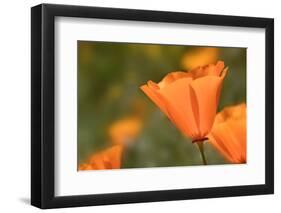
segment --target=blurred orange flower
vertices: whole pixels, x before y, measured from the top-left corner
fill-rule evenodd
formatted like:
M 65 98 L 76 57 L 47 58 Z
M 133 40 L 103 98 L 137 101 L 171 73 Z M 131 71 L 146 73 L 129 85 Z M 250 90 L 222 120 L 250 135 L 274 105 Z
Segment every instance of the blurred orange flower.
M 209 133 L 213 125 L 223 81 L 227 72 L 227 69 L 222 61 L 218 61 L 216 64 L 212 64 L 194 69 L 189 72 L 172 72 L 167 75 L 157 84 L 152 81 L 148 81 L 145 85 L 141 86 L 142 91 L 159 107 L 174 124 L 179 129 L 187 136 L 191 137 L 194 141 L 205 140 L 206 135 Z
M 246 163 L 246 104 L 244 103 L 238 105 L 224 108 L 221 112 L 217 114 L 214 125 L 211 132 L 208 136 L 210 143 L 228 160 L 233 163 Z
M 142 123 L 140 119 L 136 117 L 129 117 L 127 118 L 121 119 L 113 123 L 109 128 L 108 134 L 109 134 L 111 142 L 114 144 L 128 145 L 130 143 L 135 140 L 135 139 L 139 133 L 142 126 Z
M 96 153 L 91 156 L 87 162 L 79 165 L 79 170 L 96 170 L 115 169 L 120 169 L 121 165 L 122 154 L 123 150 L 123 146 L 119 145 L 114 145 L 116 146 L 113 146 L 100 152 Z
M 185 53 L 182 59 L 182 65 L 185 69 L 190 70 L 188 69 L 193 69 L 199 66 L 203 66 L 214 63 L 218 60 L 219 50 L 218 48 L 208 47 L 199 47 L 192 51 L 187 51 L 189 52 Z

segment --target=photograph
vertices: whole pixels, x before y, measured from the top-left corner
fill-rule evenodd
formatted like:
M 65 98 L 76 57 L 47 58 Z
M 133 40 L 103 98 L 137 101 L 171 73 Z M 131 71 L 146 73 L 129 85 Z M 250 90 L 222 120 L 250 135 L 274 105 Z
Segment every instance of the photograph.
M 31 7 L 31 142 L 30 180 L 31 186 L 31 205 L 42 209 L 186 200 L 273 194 L 274 188 L 274 18 L 264 17 L 249 10 L 244 14 L 213 12 L 210 5 L 200 13 L 194 11 L 160 10 L 143 9 L 54 4 L 44 3 Z M 19 95 L 9 96 L 11 100 L 16 100 L 18 107 Z M 247 202 L 250 210 L 258 202 Z M 230 204 L 224 204 L 221 209 L 226 209 Z M 7 88 L 15 85 L 9 81 Z M 209 211 L 209 205 L 202 211 Z M 194 209 L 198 209 L 197 201 Z
M 246 78 L 247 72 L 246 62 L 247 48 L 235 47 L 202 46 L 186 45 L 132 43 L 90 41 L 78 40 L 77 45 L 77 92 L 78 96 L 77 127 L 77 171 L 117 169 L 188 166 L 237 164 L 247 164 L 247 124 L 246 120 L 247 108 Z

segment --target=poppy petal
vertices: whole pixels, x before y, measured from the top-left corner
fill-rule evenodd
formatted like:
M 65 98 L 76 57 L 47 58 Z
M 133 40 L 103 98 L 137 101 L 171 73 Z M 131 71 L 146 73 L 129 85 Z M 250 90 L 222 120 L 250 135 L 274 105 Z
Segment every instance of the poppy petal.
M 211 133 L 208 136 L 210 143 L 228 160 L 233 163 L 246 163 L 246 104 L 240 104 L 238 105 L 224 108 L 221 112 L 217 114 Z
M 165 104 L 158 93 L 156 92 L 157 91 L 150 86 L 144 85 L 140 87 L 143 92 L 157 105 L 164 114 L 169 117 L 169 115 L 166 107 Z
M 170 110 L 169 114 L 174 116 L 174 119 L 178 127 L 179 126 L 183 132 L 192 137 L 196 137 L 196 136 L 198 132 L 198 128 L 196 123 L 195 116 L 192 109 L 192 98 L 190 94 L 189 84 L 192 82 L 192 78 L 182 78 L 168 85 L 162 89 L 159 90 L 159 93 L 164 97 L 166 101 L 166 105 L 170 104 L 169 105 L 168 109 Z
M 174 71 L 176 72 L 172 72 L 166 75 L 158 84 L 158 85 L 161 89 L 172 83 L 177 80 L 183 78 L 188 78 L 192 77 L 192 74 L 190 73 L 179 71 Z
M 223 79 L 219 77 L 211 76 L 205 76 L 207 77 L 200 78 L 193 81 L 190 84 L 194 91 L 197 99 L 199 110 L 199 114 L 198 123 L 200 123 L 200 132 L 202 137 L 207 134 L 208 134 L 212 127 L 215 117 L 217 108 L 218 100 L 218 94 L 220 93 L 221 85 L 223 81 Z

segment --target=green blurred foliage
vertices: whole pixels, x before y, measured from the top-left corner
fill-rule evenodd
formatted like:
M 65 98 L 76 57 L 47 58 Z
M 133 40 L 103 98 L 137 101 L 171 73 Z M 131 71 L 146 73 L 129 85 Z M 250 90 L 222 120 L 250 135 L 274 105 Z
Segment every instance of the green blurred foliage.
M 78 97 L 79 101 L 78 106 L 78 164 L 84 162 L 89 155 L 110 145 L 108 134 L 108 129 L 113 122 L 126 116 L 139 114 L 142 117 L 143 127 L 139 135 L 131 146 L 126 151 L 122 168 L 171 166 L 202 165 L 200 154 L 197 147 L 193 144 L 189 138 L 184 137 L 181 133 L 139 88 L 149 80 L 158 82 L 168 73 L 172 71 L 185 69 L 181 66 L 181 61 L 184 53 L 191 51 L 199 47 L 189 46 L 162 45 L 116 43 L 106 42 L 98 42 L 78 41 Z M 246 102 L 246 48 L 219 48 L 218 60 L 223 60 L 229 69 L 222 91 L 218 111 L 220 111 L 223 107 L 243 102 Z M 210 145 L 206 143 L 205 148 L 208 164 L 227 164 L 218 152 Z

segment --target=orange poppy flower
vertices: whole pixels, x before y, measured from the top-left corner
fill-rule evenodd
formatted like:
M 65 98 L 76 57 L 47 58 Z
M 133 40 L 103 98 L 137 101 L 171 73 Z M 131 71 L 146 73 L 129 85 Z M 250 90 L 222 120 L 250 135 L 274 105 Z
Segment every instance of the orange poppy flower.
M 212 64 L 207 66 L 199 67 L 188 72 L 173 72 L 164 77 L 158 84 L 151 81 L 148 81 L 146 85 L 141 86 L 142 91 L 147 95 L 174 124 L 179 129 L 187 136 L 191 137 L 194 141 L 205 140 L 206 135 L 209 133 L 213 125 L 218 103 L 223 80 L 227 72 L 227 68 L 224 67 L 224 62 L 220 61 L 216 64 Z
M 128 145 L 130 143 L 136 138 L 140 131 L 142 124 L 140 119 L 135 117 L 128 117 L 130 118 L 125 118 L 117 121 L 112 124 L 109 129 L 108 133 L 110 137 L 111 142 L 114 144 Z
M 117 145 L 116 145 L 107 149 L 92 155 L 89 159 L 87 163 L 82 164 L 79 166 L 79 170 L 96 170 L 115 169 L 120 169 L 121 165 L 121 161 L 123 149 L 123 146 Z
M 93 170 L 92 165 L 88 163 L 83 163 L 79 165 L 79 170 Z
M 211 132 L 208 136 L 210 143 L 229 161 L 233 163 L 246 163 L 246 104 L 243 103 L 238 105 L 224 108 L 221 112 L 217 114 L 214 125 Z
M 200 47 L 198 48 L 197 48 L 184 54 L 183 58 L 182 59 L 182 65 L 185 69 L 190 70 L 188 69 L 193 69 L 199 66 L 203 66 L 214 63 L 218 60 L 219 50 L 218 48 L 210 47 Z

